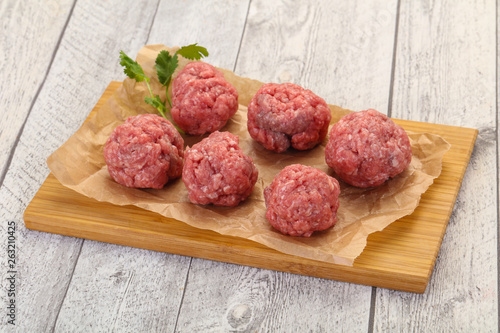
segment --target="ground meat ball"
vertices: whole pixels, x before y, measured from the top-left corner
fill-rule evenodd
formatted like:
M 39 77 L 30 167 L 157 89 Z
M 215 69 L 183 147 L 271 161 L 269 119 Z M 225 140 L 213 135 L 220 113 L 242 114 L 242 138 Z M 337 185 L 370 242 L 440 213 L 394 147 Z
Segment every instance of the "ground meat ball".
M 274 178 L 272 182 L 264 191 L 265 202 L 267 207 L 266 217 L 274 228 L 285 234 L 296 236 L 310 237 L 313 232 L 328 229 L 336 223 L 337 218 L 336 214 L 339 206 L 339 198 L 340 189 L 338 181 L 325 173 L 315 168 L 298 164 L 294 164 L 286 167 Z
M 189 196 L 189 200 L 193 203 L 205 205 L 210 204 L 221 206 L 236 206 L 250 195 L 256 182 L 258 175 L 258 171 L 251 158 L 245 154 L 238 145 L 239 141 L 238 137 L 228 132 L 220 132 L 216 131 L 191 148 L 186 150 L 184 171 L 183 169 L 182 178 L 188 190 Z
M 276 152 L 283 152 L 291 146 L 299 150 L 307 150 L 313 148 L 325 138 L 331 117 L 330 109 L 324 100 L 312 92 L 292 83 L 278 84 L 270 83 L 262 86 L 250 102 L 248 106 L 248 129 L 251 137 L 261 144 L 267 149 Z
M 160 189 L 171 179 L 178 178 L 182 172 L 184 150 L 183 149 L 184 141 L 178 132 L 169 121 L 159 116 L 151 114 L 144 114 L 130 117 L 124 123 L 113 130 L 104 147 L 104 157 L 111 177 L 118 183 L 128 187 L 139 188 L 149 188 Z
M 200 135 L 213 132 L 220 129 L 226 124 L 227 120 L 233 116 L 238 108 L 238 94 L 236 90 L 230 83 L 226 81 L 222 73 L 212 66 L 206 63 L 198 62 L 191 62 L 184 67 L 173 81 L 172 86 L 172 101 L 173 105 L 171 112 L 174 122 L 183 130 L 187 133 L 193 135 Z
M 335 171 L 342 180 L 354 186 L 363 188 L 377 186 L 402 172 L 409 164 L 411 160 L 411 148 L 408 136 L 404 130 L 385 115 L 375 110 L 371 109 L 366 111 L 352 113 L 341 118 L 331 129 L 325 152 L 326 163 Z

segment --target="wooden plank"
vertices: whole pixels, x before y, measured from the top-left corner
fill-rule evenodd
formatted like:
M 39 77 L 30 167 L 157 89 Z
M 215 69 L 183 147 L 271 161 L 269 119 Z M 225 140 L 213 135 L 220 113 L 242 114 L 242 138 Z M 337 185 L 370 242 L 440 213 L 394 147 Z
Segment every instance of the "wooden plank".
M 372 289 L 357 285 L 278 272 L 203 260 L 207 265 L 192 265 L 177 328 L 180 332 L 325 332 L 329 331 L 366 332 L 368 327 L 368 318 L 369 298 L 367 298 L 368 303 L 362 299 L 360 289 Z M 218 283 L 217 277 L 221 277 L 224 283 Z M 197 316 L 186 316 L 193 313 Z M 345 317 L 345 321 L 338 320 Z M 228 273 L 233 271 L 239 274 Z
M 104 90 L 110 77 L 124 78 L 116 57 L 122 47 L 128 52 L 137 50 L 144 45 L 156 8 L 133 1 L 110 1 L 95 3 L 80 1 L 76 5 L 42 89 L 33 105 L 33 111 L 28 118 L 0 192 L 0 214 L 3 218 L 1 226 L 0 240 L 6 245 L 6 221 L 15 221 L 18 229 L 16 235 L 18 279 L 16 300 L 18 320 L 14 329 L 25 332 L 53 331 L 63 300 L 70 285 L 71 279 L 82 248 L 82 240 L 26 230 L 21 217 L 25 208 L 49 173 L 45 159 L 70 136 L 81 124 Z M 55 2 L 45 3 L 36 15 L 32 13 L 33 20 L 41 19 L 49 13 L 63 11 L 64 7 L 58 8 Z M 171 256 L 173 266 L 179 261 L 174 256 L 158 255 L 155 260 L 167 266 Z M 179 299 L 183 292 L 173 286 L 171 297 Z M 18 118 L 17 108 L 10 108 L 2 111 Z M 54 29 L 57 25 L 49 20 L 45 21 L 46 29 Z M 42 57 L 45 45 L 31 51 Z M 35 88 L 18 86 L 19 94 L 26 88 L 26 94 Z M 1 320 L 0 332 L 7 328 L 6 320 Z M 31 38 L 26 44 L 34 45 L 36 38 L 26 35 Z M 2 270 L 6 272 L 6 260 L 1 260 Z M 49 39 L 41 39 L 35 43 L 49 43 Z M 2 130 L 14 125 L 2 123 Z M 33 63 L 31 69 L 37 71 L 37 63 Z M 6 280 L 2 279 L 1 286 L 6 288 Z M 115 302 L 120 303 L 121 298 L 117 296 Z M 29 75 L 27 69 L 21 76 Z
M 442 174 L 422 197 L 421 202 L 415 213 L 394 223 L 382 232 L 371 235 L 366 249 L 356 261 L 354 267 L 349 267 L 314 261 L 283 254 L 256 243 L 239 238 L 220 235 L 214 232 L 193 228 L 184 223 L 132 206 L 116 206 L 88 198 L 62 186 L 53 176 L 49 176 L 26 210 L 24 217 L 26 226 L 31 229 L 65 234 L 73 236 L 173 253 L 198 257 L 338 280 L 417 292 L 423 292 L 429 279 L 454 202 L 474 144 L 476 130 L 440 125 L 395 120 L 407 129 L 416 132 L 427 132 L 439 134 L 452 144 L 450 151 L 444 157 Z M 112 91 L 120 85 L 114 81 L 108 88 Z M 102 98 L 93 112 L 104 102 Z M 427 236 L 424 241 L 421 235 Z
M 2 1 L 0 8 L 0 16 L 2 20 L 0 27 L 0 69 L 3 78 L 0 82 L 0 90 L 2 94 L 0 101 L 0 129 L 0 183 L 3 178 L 9 159 L 12 150 L 15 146 L 18 135 L 29 112 L 39 89 L 43 83 L 50 66 L 60 38 L 73 5 L 74 0 L 66 0 L 47 5 L 46 1 Z
M 496 157 L 499 137 L 495 135 L 495 118 L 499 116 L 496 107 L 496 84 L 495 80 L 496 60 L 495 1 L 477 2 L 472 7 L 468 1 L 435 1 L 430 3 L 402 1 L 397 44 L 396 68 L 394 82 L 393 116 L 414 120 L 435 122 L 461 126 L 466 124 L 479 129 L 478 139 L 441 248 L 431 282 L 426 293 L 422 295 L 411 295 L 379 289 L 375 300 L 374 331 L 419 332 L 498 332 L 498 211 L 498 178 Z
M 210 56 L 204 60 L 215 66 L 233 70 L 236 57 L 237 57 L 248 8 L 249 1 L 230 1 L 222 0 L 200 1 L 182 1 L 168 0 L 160 2 L 157 15 L 151 30 L 147 44 L 162 44 L 170 46 L 181 46 L 196 43 L 207 48 Z M 176 33 L 164 33 L 172 31 Z
M 331 1 L 306 1 L 292 6 L 285 1 L 266 2 L 262 0 L 253 2 L 249 15 L 246 30 L 235 70 L 236 74 L 265 82 L 292 82 L 312 90 L 331 104 L 352 110 L 376 109 L 383 113 L 387 113 L 393 48 L 397 1 L 353 1 L 332 4 Z
M 31 151 L 21 148 L 25 144 L 22 140 L 17 144 L 17 139 L 30 112 L 39 90 L 42 87 L 54 55 L 57 50 L 59 40 L 72 9 L 74 1 L 61 1 L 48 4 L 46 1 L 1 1 L 0 6 L 0 16 L 2 20 L 0 27 L 0 71 L 2 75 L 0 82 L 0 106 L 0 186 L 0 215 L 2 219 L 0 225 L 0 242 L 7 245 L 8 228 L 7 223 L 15 223 L 16 231 L 12 236 L 16 237 L 15 245 L 16 255 L 16 317 L 15 326 L 8 323 L 6 315 L 0 323 L 0 332 L 19 327 L 22 310 L 20 308 L 20 288 L 29 289 L 30 280 L 25 268 L 30 267 L 37 273 L 36 280 L 43 281 L 55 281 L 59 275 L 72 270 L 81 241 L 55 235 L 47 235 L 43 237 L 49 244 L 53 242 L 65 247 L 65 251 L 56 251 L 53 246 L 43 246 L 43 261 L 48 262 L 59 261 L 46 270 L 38 271 L 36 262 L 32 265 L 30 260 L 37 261 L 42 255 L 39 251 L 31 252 L 26 244 L 39 248 L 37 233 L 27 233 L 21 220 L 23 211 L 47 175 L 47 169 L 42 166 L 46 162 L 32 158 Z M 46 321 L 54 318 L 50 311 L 59 300 L 55 294 L 63 294 L 66 284 L 52 285 L 53 294 L 43 295 L 49 312 L 46 318 L 34 318 L 34 322 L 40 323 L 39 327 L 43 327 Z M 3 272 L 0 287 L 5 291 L 11 289 L 7 279 L 9 269 L 6 252 L 2 252 L 0 266 Z M 18 153 L 11 161 L 10 157 L 17 145 L 17 150 L 23 151 L 21 162 Z M 12 298 L 4 291 L 1 299 L 4 306 Z M 39 300 L 37 292 L 31 292 L 31 305 Z M 36 138 L 30 145 L 33 150 L 37 144 Z M 22 248 L 29 257 L 23 257 Z M 6 175 L 9 164 L 11 171 Z
M 71 281 L 71 286 L 65 298 L 55 329 L 59 332 L 92 331 L 112 332 L 117 331 L 151 332 L 168 331 L 173 331 L 189 266 L 189 258 L 133 248 L 95 242 L 86 241 L 83 247 Z

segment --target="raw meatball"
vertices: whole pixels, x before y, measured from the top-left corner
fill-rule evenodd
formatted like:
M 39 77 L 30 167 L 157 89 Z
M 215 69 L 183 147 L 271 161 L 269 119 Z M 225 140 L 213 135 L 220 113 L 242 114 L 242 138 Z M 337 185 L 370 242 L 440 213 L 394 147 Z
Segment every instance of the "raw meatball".
M 104 158 L 111 176 L 118 183 L 128 187 L 139 188 L 149 188 L 160 189 L 171 179 L 178 178 L 182 172 L 184 151 L 183 149 L 184 141 L 173 125 L 167 120 L 157 115 L 148 114 L 129 117 L 124 123 L 113 130 L 104 147 Z
M 239 138 L 228 132 L 220 132 L 216 131 L 206 138 L 186 150 L 185 161 L 182 178 L 188 190 L 189 196 L 189 200 L 193 203 L 205 205 L 210 204 L 221 206 L 236 206 L 250 195 L 256 182 L 258 175 L 258 171 L 251 158 L 245 154 L 239 146 Z
M 336 223 L 340 189 L 338 181 L 325 173 L 315 168 L 298 164 L 294 164 L 286 167 L 274 178 L 272 182 L 264 191 L 265 202 L 267 209 L 266 216 L 272 226 L 285 235 L 310 237 L 313 232 L 328 229 Z
M 402 172 L 409 165 L 412 156 L 410 142 L 406 132 L 385 115 L 375 110 L 370 110 L 352 113 L 345 116 L 332 126 L 325 152 L 326 163 L 334 170 L 341 179 L 354 186 L 363 188 L 377 186 Z
M 187 133 L 193 135 L 200 135 L 213 132 L 220 129 L 226 124 L 227 120 L 233 116 L 238 108 L 238 94 L 236 90 L 230 83 L 226 81 L 222 73 L 209 64 L 200 62 L 191 62 L 184 67 L 173 81 L 172 85 L 173 105 L 171 112 L 174 122 L 183 130 Z
M 283 152 L 291 146 L 296 149 L 301 150 L 311 149 L 321 142 L 326 137 L 331 116 L 330 109 L 324 100 L 312 92 L 292 83 L 278 84 L 270 83 L 262 86 L 250 102 L 248 106 L 248 130 L 252 138 L 269 150 L 277 152 Z

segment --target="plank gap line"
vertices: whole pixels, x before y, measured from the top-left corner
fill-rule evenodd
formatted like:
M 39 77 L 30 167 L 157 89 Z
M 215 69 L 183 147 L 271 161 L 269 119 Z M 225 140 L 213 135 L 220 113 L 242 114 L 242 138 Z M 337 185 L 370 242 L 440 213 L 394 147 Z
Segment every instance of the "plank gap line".
M 158 0 L 157 3 L 154 15 L 149 28 L 148 34 L 146 39 L 146 43 L 149 43 L 150 35 L 153 27 L 156 20 L 157 15 L 159 6 L 160 4 L 160 0 Z
M 131 271 L 128 278 L 127 283 L 118 307 L 110 330 L 112 332 L 116 332 L 116 323 L 119 315 L 122 311 L 123 304 L 126 298 L 127 297 L 131 282 L 134 277 L 134 273 L 135 272 Z
M 49 73 L 53 65 L 55 58 L 68 25 L 73 13 L 74 9 L 76 5 L 76 0 L 75 0 L 72 5 L 58 39 L 45 73 L 43 79 L 40 84 L 34 96 L 22 125 L 19 130 L 15 140 L 12 147 L 3 171 L 1 172 L 0 177 L 0 187 L 3 187 L 4 180 L 12 162 L 17 146 L 24 131 L 25 126 L 28 119 L 38 98 L 40 93 L 44 86 Z
M 240 38 L 240 42 L 238 48 L 238 50 L 236 56 L 235 63 L 233 69 L 233 71 L 235 74 L 240 52 L 244 35 L 246 30 L 249 13 L 252 0 L 249 0 L 248 3 L 247 12 L 245 17 L 245 21 L 243 26 L 243 30 Z
M 373 333 L 374 329 L 374 323 L 375 311 L 376 301 L 377 287 L 372 287 L 371 295 L 370 308 L 368 326 L 368 333 Z
M 499 49 L 500 45 L 499 30 L 499 18 L 500 12 L 499 7 L 499 3 L 497 0 L 496 5 L 496 32 L 495 30 L 496 36 L 496 83 L 496 106 L 496 113 L 495 117 L 496 123 L 496 158 L 497 156 L 496 165 L 497 173 L 496 182 L 497 194 L 497 198 L 496 202 L 498 203 L 500 199 L 500 128 L 499 105 L 499 101 L 500 101 L 498 96 L 500 92 L 499 83 L 499 55 L 500 57 Z M 500 205 L 497 204 L 497 308 L 498 314 L 497 318 L 498 332 L 500 332 L 500 293 L 499 295 L 500 287 L 500 215 Z
M 189 274 L 192 263 L 193 257 L 191 257 L 189 262 L 188 267 L 185 278 L 185 280 L 182 292 L 181 298 L 179 304 L 177 313 L 174 326 L 173 332 L 176 332 L 179 318 L 186 291 L 188 282 Z
M 64 294 L 62 298 L 60 305 L 59 303 L 59 308 L 57 313 L 52 327 L 50 331 L 52 333 L 55 331 L 55 328 L 63 305 L 65 300 L 72 281 L 79 259 L 83 247 L 83 243 L 86 241 L 83 239 L 81 239 L 80 246 L 73 266 L 71 271 L 71 275 L 67 285 L 65 289 Z
M 389 91 L 387 116 L 390 117 L 392 116 L 393 90 L 394 90 L 394 81 L 396 66 L 397 49 L 398 33 L 399 29 L 400 11 L 400 0 L 398 0 L 397 4 L 396 13 L 395 24 L 394 39 L 392 60 L 390 80 Z

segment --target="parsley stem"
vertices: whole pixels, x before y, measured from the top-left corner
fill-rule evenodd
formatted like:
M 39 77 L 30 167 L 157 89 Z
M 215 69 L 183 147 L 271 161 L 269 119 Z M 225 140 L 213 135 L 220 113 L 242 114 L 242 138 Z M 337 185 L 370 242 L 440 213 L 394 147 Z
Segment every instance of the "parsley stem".
M 164 118 L 168 120 L 168 118 L 167 118 L 165 113 L 160 109 L 162 108 L 157 108 L 157 109 L 162 116 Z
M 168 89 L 168 85 L 166 88 L 166 97 L 170 107 L 170 109 L 172 108 L 172 104 L 171 100 L 169 96 Z
M 148 88 L 151 98 L 154 98 L 154 96 L 152 92 L 152 90 L 148 81 L 149 80 L 145 80 L 145 82 Z

